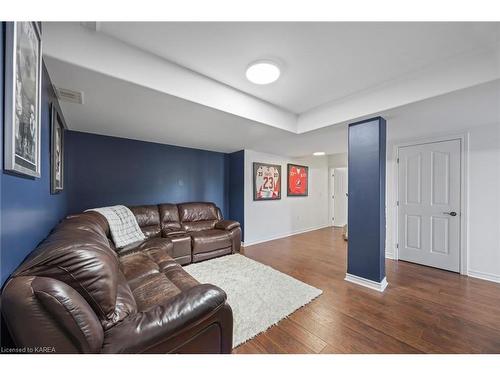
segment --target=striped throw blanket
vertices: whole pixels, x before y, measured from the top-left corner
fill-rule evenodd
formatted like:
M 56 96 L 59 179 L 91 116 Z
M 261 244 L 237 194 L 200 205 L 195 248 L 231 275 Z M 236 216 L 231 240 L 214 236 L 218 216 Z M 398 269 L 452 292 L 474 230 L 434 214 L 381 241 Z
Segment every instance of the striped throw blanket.
M 112 238 L 117 248 L 121 248 L 135 242 L 144 240 L 145 238 L 131 210 L 125 206 L 121 205 L 90 209 L 85 211 L 94 211 L 99 213 L 105 217 L 108 221 Z

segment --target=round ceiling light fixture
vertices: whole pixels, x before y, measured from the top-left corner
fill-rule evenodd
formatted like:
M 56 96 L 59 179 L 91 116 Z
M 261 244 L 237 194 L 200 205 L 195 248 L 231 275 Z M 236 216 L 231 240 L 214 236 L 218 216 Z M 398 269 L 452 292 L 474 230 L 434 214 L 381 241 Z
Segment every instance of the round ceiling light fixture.
M 264 85 L 274 82 L 279 78 L 281 73 L 280 69 L 276 63 L 272 61 L 268 60 L 259 60 L 254 62 L 249 65 L 246 71 L 246 76 L 249 81 L 255 84 Z
M 326 153 L 323 151 L 319 151 L 321 152 L 314 152 L 313 155 L 316 156 L 324 156 Z

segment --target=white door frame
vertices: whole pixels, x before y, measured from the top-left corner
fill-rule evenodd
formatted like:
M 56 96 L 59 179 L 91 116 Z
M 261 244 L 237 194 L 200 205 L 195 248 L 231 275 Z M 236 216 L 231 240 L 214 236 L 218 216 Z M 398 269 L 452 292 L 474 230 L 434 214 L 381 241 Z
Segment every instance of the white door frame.
M 329 167 L 329 215 L 330 213 L 329 219 L 331 222 L 331 227 L 341 228 L 345 225 L 337 226 L 335 224 L 335 210 L 336 200 L 339 198 L 334 194 L 335 190 L 335 185 L 337 182 L 337 176 L 335 176 L 335 169 L 348 169 L 348 167 Z M 347 191 L 346 196 L 347 198 Z M 347 211 L 347 204 L 346 209 Z M 347 218 L 347 212 L 346 215 Z M 347 174 L 346 177 L 347 179 Z M 346 223 L 347 225 L 347 220 Z
M 392 157 L 394 168 L 394 178 L 393 185 L 396 202 L 394 202 L 394 214 L 395 222 L 393 223 L 395 243 L 393 244 L 394 250 L 394 260 L 399 260 L 399 248 L 395 245 L 399 243 L 399 219 L 398 214 L 399 208 L 396 203 L 399 199 L 399 167 L 397 161 L 399 157 L 399 149 L 403 147 L 444 141 L 457 140 L 461 140 L 461 174 L 460 181 L 461 185 L 460 192 L 460 201 L 461 205 L 460 212 L 460 245 L 459 249 L 460 257 L 460 274 L 464 275 L 468 275 L 468 233 L 469 229 L 468 214 L 468 187 L 469 183 L 468 174 L 469 162 L 468 158 L 469 152 L 469 132 L 463 133 L 444 135 L 391 142 Z
M 334 205 L 335 203 L 333 198 L 334 190 L 334 178 L 333 176 L 335 167 L 329 167 L 329 193 L 328 197 L 329 211 L 329 218 L 330 226 L 334 228 L 334 219 L 333 221 L 334 213 Z

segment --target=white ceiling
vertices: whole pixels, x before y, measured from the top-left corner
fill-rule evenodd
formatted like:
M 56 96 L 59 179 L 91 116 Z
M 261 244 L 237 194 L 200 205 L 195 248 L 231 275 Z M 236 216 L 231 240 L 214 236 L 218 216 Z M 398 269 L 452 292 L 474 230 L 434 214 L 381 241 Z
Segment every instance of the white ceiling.
M 87 30 L 78 23 L 44 23 L 44 58 L 52 80 L 56 86 L 85 92 L 85 103 L 81 105 L 62 102 L 62 109 L 70 129 L 100 134 L 224 152 L 247 149 L 295 157 L 309 155 L 316 151 L 331 153 L 344 152 L 347 144 L 346 123 L 375 114 L 385 116 L 391 124 L 419 126 L 408 113 L 417 118 L 443 118 L 457 126 L 472 123 L 474 118 L 498 116 L 498 106 L 492 105 L 492 95 L 498 99 L 499 84 L 484 84 L 500 78 L 500 23 L 167 23 L 98 23 L 98 31 Z M 244 80 L 244 71 L 250 61 L 264 57 L 281 59 L 284 67 L 283 78 L 268 86 L 255 86 Z M 428 120 L 430 133 L 440 127 Z
M 255 143 L 263 137 L 280 137 L 289 132 L 255 122 L 169 95 L 159 93 L 153 90 L 45 56 L 45 61 L 54 86 L 76 88 L 84 92 L 84 105 L 65 102 L 60 102 L 69 129 L 94 133 L 209 150 L 227 152 L 239 150 Z
M 337 100 L 425 68 L 433 64 L 481 49 L 496 48 L 499 40 L 499 23 L 429 23 L 367 23 L 261 22 L 233 23 L 211 22 L 164 22 L 158 23 L 104 22 L 99 24 L 99 31 L 138 48 L 155 54 L 175 63 L 298 114 L 330 101 Z M 255 85 L 245 79 L 245 70 L 250 62 L 263 58 L 274 59 L 282 65 L 282 75 L 278 81 L 268 86 Z
M 395 142 L 406 141 L 410 139 L 427 138 L 437 135 L 460 133 L 476 127 L 496 125 L 500 134 L 500 80 L 483 84 L 389 110 L 378 113 L 387 120 L 387 154 L 389 158 L 392 154 L 391 144 Z M 275 139 L 264 139 L 253 145 L 252 149 L 259 151 L 294 157 L 309 156 L 315 151 L 324 151 L 328 154 L 341 153 L 347 152 L 348 139 L 347 132 L 347 122 L 335 126 L 331 126 L 301 134 L 292 134 L 288 132 L 286 136 Z
M 93 133 L 224 152 L 230 152 L 246 149 L 293 157 L 307 156 L 316 151 L 324 151 L 329 154 L 347 151 L 347 123 L 327 127 L 301 134 L 297 134 L 249 120 L 172 96 L 158 93 L 152 90 L 70 64 L 46 56 L 45 61 L 54 84 L 66 87 L 80 87 L 85 93 L 84 105 L 62 102 L 62 109 L 70 129 Z M 424 131 L 430 134 L 434 132 L 460 130 L 476 125 L 500 121 L 500 80 L 379 113 L 388 120 L 390 137 L 399 137 L 412 131 Z

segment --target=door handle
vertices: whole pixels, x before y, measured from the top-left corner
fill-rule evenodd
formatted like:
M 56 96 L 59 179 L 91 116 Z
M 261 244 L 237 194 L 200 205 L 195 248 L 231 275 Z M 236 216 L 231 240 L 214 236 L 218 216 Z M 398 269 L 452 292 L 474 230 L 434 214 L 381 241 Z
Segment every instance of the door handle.
M 457 212 L 452 211 L 450 212 L 443 212 L 443 214 L 449 215 L 455 217 L 453 216 L 457 216 Z

